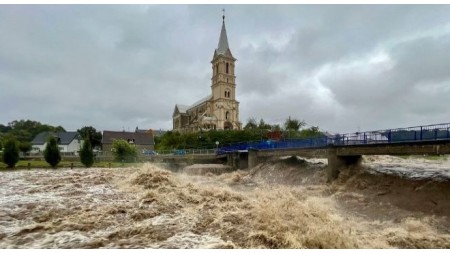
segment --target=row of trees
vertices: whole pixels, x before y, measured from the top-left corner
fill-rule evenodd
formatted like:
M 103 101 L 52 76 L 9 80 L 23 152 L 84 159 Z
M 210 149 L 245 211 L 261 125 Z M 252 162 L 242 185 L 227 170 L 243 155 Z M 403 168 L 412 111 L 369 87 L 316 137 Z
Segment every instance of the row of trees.
M 30 120 L 17 120 L 10 122 L 6 125 L 0 124 L 0 150 L 2 150 L 8 140 L 13 140 L 17 141 L 19 151 L 26 153 L 27 152 L 31 151 L 32 147 L 31 142 L 36 135 L 42 132 L 48 131 L 53 132 L 65 132 L 65 129 L 61 126 L 53 126 Z
M 282 128 L 279 124 L 274 124 L 272 125 L 267 123 L 261 118 L 258 124 L 255 118 L 249 118 L 245 126 L 244 125 L 244 130 L 257 130 L 255 129 L 264 130 L 269 130 L 280 131 L 284 130 L 289 131 L 298 131 L 307 124 L 304 121 L 296 119 L 291 119 L 291 117 L 289 117 L 284 123 Z
M 130 145 L 127 141 L 119 139 L 120 140 L 114 140 L 112 146 L 114 151 L 113 152 L 116 161 L 123 162 L 132 162 L 136 161 L 137 155 L 137 149 L 134 145 Z M 14 168 L 19 160 L 19 148 L 18 141 L 12 139 L 8 139 L 5 144 L 5 146 L 2 154 L 3 162 L 7 164 L 8 168 Z M 49 137 L 46 147 L 44 151 L 44 157 L 46 162 L 53 168 L 57 167 L 61 160 L 61 156 L 56 138 L 52 137 Z M 88 137 L 84 141 L 79 154 L 81 163 L 88 168 L 92 166 L 94 162 L 94 157 L 93 148 Z
M 19 160 L 19 142 L 13 139 L 8 139 L 5 144 L 2 155 L 3 162 L 6 164 L 8 168 L 14 168 Z M 51 167 L 56 168 L 61 160 L 61 156 L 56 138 L 50 137 L 47 142 L 46 147 L 44 151 L 44 159 Z M 86 167 L 91 167 L 94 162 L 94 156 L 92 147 L 89 140 L 86 138 L 80 151 L 80 159 L 82 164 Z
M 160 137 L 155 137 L 156 150 L 189 149 L 206 149 L 216 147 L 216 141 L 218 141 L 221 145 L 229 143 L 245 142 L 250 141 L 266 139 L 270 138 L 269 132 L 279 132 L 282 138 L 303 138 L 316 137 L 322 135 L 318 127 L 312 127 L 306 128 L 306 123 L 300 120 L 292 119 L 289 117 L 282 126 L 276 124 L 274 125 L 267 124 L 262 118 L 258 123 L 254 118 L 250 118 L 242 130 L 217 131 L 213 130 L 204 132 L 190 133 L 183 133 L 169 131 Z
M 11 122 L 6 125 L 0 124 L 0 150 L 2 150 L 8 140 L 12 140 L 17 141 L 17 145 L 20 152 L 27 153 L 32 150 L 31 142 L 35 136 L 42 132 L 67 132 L 62 126 L 53 126 L 30 120 L 16 120 Z M 101 147 L 102 133 L 91 126 L 85 126 L 77 130 L 83 139 L 88 139 L 90 142 L 93 148 L 97 148 Z

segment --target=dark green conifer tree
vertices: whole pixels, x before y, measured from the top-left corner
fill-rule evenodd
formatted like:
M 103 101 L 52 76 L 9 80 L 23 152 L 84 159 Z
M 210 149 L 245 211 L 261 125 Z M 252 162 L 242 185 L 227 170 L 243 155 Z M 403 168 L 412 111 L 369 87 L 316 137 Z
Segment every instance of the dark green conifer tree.
M 47 163 L 48 163 L 52 166 L 50 167 L 56 168 L 60 161 L 61 161 L 61 157 L 59 149 L 56 138 L 52 137 L 51 136 L 48 140 L 46 147 L 44 151 L 44 157 Z

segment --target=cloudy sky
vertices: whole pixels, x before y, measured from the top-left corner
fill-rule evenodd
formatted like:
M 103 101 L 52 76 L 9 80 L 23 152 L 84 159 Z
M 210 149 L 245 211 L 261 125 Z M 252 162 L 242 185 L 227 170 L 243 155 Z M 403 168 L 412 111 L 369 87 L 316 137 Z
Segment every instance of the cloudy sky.
M 137 126 L 144 129 L 171 129 L 174 104 L 191 104 L 210 93 L 211 60 L 218 43 L 222 19 L 222 8 L 226 8 L 226 25 L 230 48 L 236 58 L 237 98 L 240 102 L 240 120 L 245 124 L 249 118 L 263 118 L 270 123 L 281 123 L 289 116 L 304 120 L 309 124 L 331 132 L 349 132 L 450 122 L 450 5 L 149 5 L 0 5 L 0 123 L 4 124 L 17 119 L 30 119 L 75 130 L 85 125 L 91 125 L 100 130 L 133 130 Z

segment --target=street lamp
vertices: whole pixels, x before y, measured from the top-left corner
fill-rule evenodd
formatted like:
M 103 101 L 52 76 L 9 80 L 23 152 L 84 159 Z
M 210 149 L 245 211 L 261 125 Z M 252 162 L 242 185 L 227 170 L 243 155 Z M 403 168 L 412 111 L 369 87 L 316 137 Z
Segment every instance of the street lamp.
M 217 153 L 219 142 L 219 141 L 217 141 L 215 142 L 216 146 L 216 151 Z

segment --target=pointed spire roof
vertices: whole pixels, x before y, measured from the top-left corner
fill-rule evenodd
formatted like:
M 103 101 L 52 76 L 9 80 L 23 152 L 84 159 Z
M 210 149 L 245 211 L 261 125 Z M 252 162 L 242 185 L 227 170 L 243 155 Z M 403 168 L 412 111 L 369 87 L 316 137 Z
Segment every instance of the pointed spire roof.
M 223 21 L 220 36 L 218 46 L 216 50 L 215 49 L 215 54 L 225 55 L 230 56 L 232 57 L 231 50 L 230 52 L 227 36 L 224 19 L 225 19 L 225 15 L 223 15 Z

